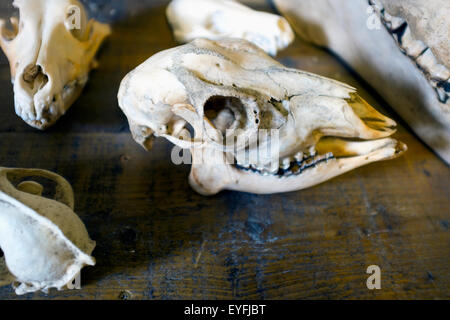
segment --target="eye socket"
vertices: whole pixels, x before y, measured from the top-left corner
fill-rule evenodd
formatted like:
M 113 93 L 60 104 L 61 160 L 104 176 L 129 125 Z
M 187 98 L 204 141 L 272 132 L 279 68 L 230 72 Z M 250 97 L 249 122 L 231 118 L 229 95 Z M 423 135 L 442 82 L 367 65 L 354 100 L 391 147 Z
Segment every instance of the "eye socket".
M 84 8 L 76 5 L 71 5 L 67 7 L 66 12 L 65 25 L 67 29 L 72 35 L 74 37 L 80 41 L 85 41 L 90 37 L 88 27 L 87 16 Z
M 214 96 L 209 98 L 204 107 L 204 112 L 206 117 L 213 123 L 216 128 L 221 131 L 224 136 L 227 130 L 232 128 L 235 123 L 236 125 L 237 117 L 240 116 L 236 113 L 244 109 L 244 107 L 240 99 L 233 97 Z
M 9 21 L 4 23 L 6 24 L 1 29 L 1 36 L 4 40 L 9 41 L 11 41 L 15 39 L 19 31 L 19 18 L 15 17 L 11 17 Z

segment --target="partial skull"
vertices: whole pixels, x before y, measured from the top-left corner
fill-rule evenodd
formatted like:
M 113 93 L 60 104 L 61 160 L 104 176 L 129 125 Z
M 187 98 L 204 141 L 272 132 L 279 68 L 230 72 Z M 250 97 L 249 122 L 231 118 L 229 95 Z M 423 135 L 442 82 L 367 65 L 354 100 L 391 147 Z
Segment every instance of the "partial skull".
M 73 210 L 74 206 L 74 196 L 71 186 L 65 179 L 58 175 L 44 170 L 0 168 L 0 247 L 4 254 L 0 259 L 0 286 L 14 284 L 17 295 L 43 290 L 45 292 L 52 288 L 64 289 L 78 276 L 82 268 L 87 265 L 95 266 L 95 259 L 90 256 L 95 246 L 95 242 L 91 240 L 83 223 Z M 35 177 L 51 181 L 55 184 L 54 200 L 43 196 L 44 187 L 35 181 L 24 181 L 15 186 L 12 182 Z
M 257 45 L 271 55 L 275 56 L 279 50 L 286 48 L 295 38 L 294 33 L 286 19 L 277 15 L 253 10 L 233 0 L 173 0 L 169 5 L 167 9 L 167 16 L 169 21 L 173 28 L 175 37 L 178 41 L 184 43 L 189 42 L 197 38 L 206 38 L 212 40 L 217 40 L 224 37 L 229 37 L 245 39 Z
M 288 20 L 297 33 L 304 39 L 322 47 L 326 47 L 345 61 L 382 95 L 383 97 L 408 124 L 414 132 L 450 165 L 450 33 L 450 1 L 446 0 L 425 1 L 421 0 L 338 0 L 328 1 L 306 0 L 273 0 L 276 7 Z
M 86 13 L 82 4 L 76 0 L 14 0 L 14 6 L 20 10 L 20 19 L 11 18 L 12 30 L 7 28 L 5 21 L 0 20 L 0 45 L 9 60 L 15 97 L 15 109 L 17 114 L 31 126 L 40 129 L 45 129 L 54 124 L 68 109 L 79 96 L 87 81 L 89 72 L 96 63 L 94 58 L 102 42 L 110 34 L 110 26 L 92 20 L 88 21 Z

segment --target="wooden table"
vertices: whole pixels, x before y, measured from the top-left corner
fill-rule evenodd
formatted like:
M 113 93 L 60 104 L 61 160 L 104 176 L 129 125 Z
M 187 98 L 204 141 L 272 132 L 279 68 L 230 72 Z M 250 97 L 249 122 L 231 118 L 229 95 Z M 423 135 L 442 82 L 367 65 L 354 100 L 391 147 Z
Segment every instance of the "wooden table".
M 146 152 L 132 140 L 125 117 L 118 107 L 116 97 L 120 81 L 128 72 L 154 53 L 175 46 L 163 12 L 166 1 L 127 1 L 127 10 L 114 25 L 114 32 L 99 54 L 100 67 L 91 74 L 91 79 L 80 98 L 57 124 L 45 133 L 29 127 L 15 115 L 7 59 L 0 55 L 0 166 L 47 168 L 64 176 L 72 183 L 76 196 L 76 209 L 97 244 L 94 254 L 98 265 L 82 270 L 82 290 L 29 294 L 19 299 L 338 299 L 371 299 L 450 298 L 450 205 L 450 169 L 418 139 L 380 98 L 332 55 L 298 41 L 277 58 L 285 64 L 341 80 L 357 87 L 364 98 L 400 123 L 397 137 L 408 145 L 409 151 L 399 159 L 369 165 L 313 188 L 293 193 L 263 196 L 226 191 L 212 197 L 202 197 L 191 189 L 187 181 L 190 166 L 176 166 L 170 162 L 171 144 L 163 139 L 157 140 L 152 152 Z M 381 266 L 382 290 L 368 290 L 366 268 L 371 265 Z M 11 287 L 0 288 L 0 299 L 17 299 Z

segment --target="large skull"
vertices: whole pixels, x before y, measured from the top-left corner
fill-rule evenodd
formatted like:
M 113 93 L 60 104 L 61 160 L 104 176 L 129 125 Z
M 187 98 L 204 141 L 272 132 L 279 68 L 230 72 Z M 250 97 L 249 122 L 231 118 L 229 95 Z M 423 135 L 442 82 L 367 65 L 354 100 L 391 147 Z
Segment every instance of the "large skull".
M 88 21 L 82 4 L 75 0 L 17 0 L 13 3 L 20 11 L 20 20 L 11 17 L 12 30 L 7 28 L 5 21 L 0 20 L 0 45 L 9 59 L 15 96 L 15 105 L 16 113 L 31 126 L 40 129 L 44 129 L 50 126 L 60 118 L 78 97 L 87 81 L 89 72 L 95 63 L 94 58 L 96 53 L 105 37 L 111 32 L 109 26 L 92 20 Z
M 174 30 L 175 38 L 182 43 L 189 42 L 197 38 L 206 38 L 211 40 L 215 40 L 225 37 L 241 38 L 249 41 L 257 45 L 271 55 L 275 56 L 278 50 L 286 48 L 294 39 L 294 33 L 289 24 L 284 18 L 277 15 L 253 10 L 233 0 L 173 0 L 169 5 L 167 9 L 167 17 Z
M 146 148 L 150 148 L 152 135 L 165 137 L 182 148 L 191 148 L 193 162 L 189 183 L 201 194 L 209 195 L 227 189 L 258 193 L 286 192 L 306 188 L 368 163 L 395 157 L 407 149 L 405 145 L 389 137 L 394 133 L 396 122 L 380 114 L 357 95 L 354 88 L 332 80 L 297 70 L 285 68 L 249 42 L 236 39 L 224 39 L 218 42 L 204 39 L 198 39 L 189 44 L 158 53 L 126 76 L 122 82 L 118 97 L 120 106 L 128 118 L 134 138 Z M 262 129 L 277 131 L 279 138 L 279 153 L 263 152 L 268 145 L 277 144 L 272 135 L 261 135 Z M 195 132 L 195 138 L 190 140 L 186 124 L 191 125 Z M 228 143 L 233 136 L 237 137 L 237 143 L 231 148 Z M 251 142 L 256 136 L 258 141 L 257 147 Z
M 90 256 L 95 246 L 95 242 L 91 240 L 83 223 L 73 211 L 74 203 L 74 196 L 71 186 L 65 179 L 58 175 L 44 170 L 0 168 L 0 246 L 4 254 L 0 259 L 0 286 L 17 283 L 16 294 L 23 294 L 40 290 L 47 291 L 51 288 L 63 289 L 76 277 L 85 265 L 95 265 L 95 259 Z M 29 177 L 51 180 L 55 184 L 54 200 L 43 196 L 42 193 L 48 194 L 53 187 L 45 188 L 37 182 L 23 180 Z M 12 183 L 23 181 L 16 186 Z
M 283 13 L 301 37 L 317 45 L 326 47 L 342 58 L 371 85 L 372 85 L 408 124 L 420 138 L 439 154 L 450 165 L 450 18 L 450 0 L 338 0 L 328 1 L 306 0 L 273 0 L 278 10 Z

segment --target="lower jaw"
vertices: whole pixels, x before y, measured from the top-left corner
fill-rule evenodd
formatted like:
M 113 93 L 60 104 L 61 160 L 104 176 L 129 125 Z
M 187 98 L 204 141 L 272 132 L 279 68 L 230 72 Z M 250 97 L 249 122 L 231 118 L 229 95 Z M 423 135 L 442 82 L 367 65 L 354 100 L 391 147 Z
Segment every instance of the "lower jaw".
M 218 189 L 222 190 L 226 189 L 257 194 L 268 194 L 281 193 L 302 190 L 322 183 L 333 178 L 357 168 L 371 163 L 396 158 L 406 151 L 406 147 L 403 143 L 390 139 L 392 143 L 382 148 L 374 150 L 370 153 L 349 157 L 343 157 L 331 158 L 321 161 L 297 174 L 293 174 L 288 176 L 266 175 L 249 171 L 245 171 L 235 166 L 230 166 L 230 171 L 231 177 L 227 177 L 225 181 L 231 181 L 233 182 L 222 186 L 216 186 L 222 181 L 209 181 L 209 183 L 217 183 L 209 188 L 207 184 L 202 184 L 202 194 L 211 194 L 217 193 Z M 209 193 L 208 190 L 216 190 L 213 192 Z

